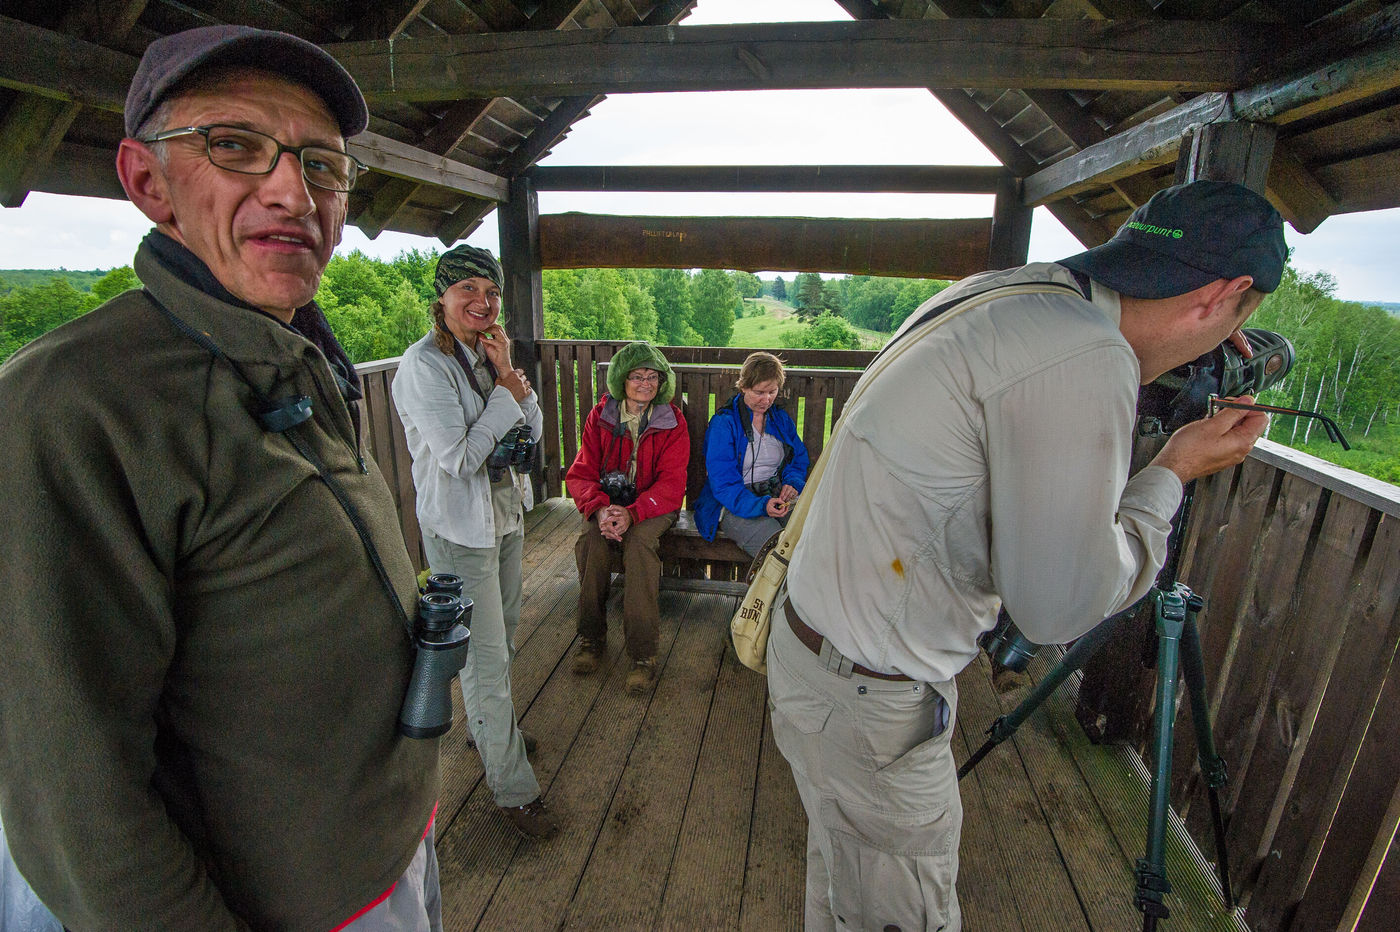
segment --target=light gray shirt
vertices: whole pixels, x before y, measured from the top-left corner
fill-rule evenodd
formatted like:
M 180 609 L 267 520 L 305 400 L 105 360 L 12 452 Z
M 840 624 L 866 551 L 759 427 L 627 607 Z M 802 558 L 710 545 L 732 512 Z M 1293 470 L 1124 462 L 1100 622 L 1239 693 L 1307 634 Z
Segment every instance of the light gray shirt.
M 485 401 L 476 392 L 456 359 L 437 350 L 431 332 L 405 350 L 391 388 L 411 456 L 418 522 L 438 536 L 465 547 L 491 548 L 506 531 L 498 528 L 497 507 L 508 505 L 499 498 L 518 495 L 521 507 L 527 511 L 534 503 L 528 478 L 508 472 L 513 487 L 493 495 L 485 463 L 501 437 L 517 424 L 529 424 L 536 438 L 542 437 L 543 417 L 533 390 L 519 403 L 506 388 L 478 379 L 484 390 L 490 390 Z M 521 510 L 510 507 L 509 519 L 517 520 Z M 476 364 L 476 355 L 464 346 L 468 359 Z
M 1166 538 L 1183 489 L 1174 472 L 1151 466 L 1128 479 L 1139 377 L 1138 360 L 1119 330 L 1119 295 L 1094 282 L 1091 302 L 1072 294 L 1030 294 L 995 300 L 950 320 L 909 347 L 846 408 L 829 455 L 788 574 L 788 591 L 798 613 L 848 658 L 875 669 L 934 683 L 952 678 L 976 655 L 978 634 L 991 628 L 1002 601 L 1025 635 L 1040 644 L 1068 641 L 1145 594 L 1165 556 Z M 1074 285 L 1068 270 L 1046 263 L 967 278 L 924 306 L 995 285 L 1052 280 Z

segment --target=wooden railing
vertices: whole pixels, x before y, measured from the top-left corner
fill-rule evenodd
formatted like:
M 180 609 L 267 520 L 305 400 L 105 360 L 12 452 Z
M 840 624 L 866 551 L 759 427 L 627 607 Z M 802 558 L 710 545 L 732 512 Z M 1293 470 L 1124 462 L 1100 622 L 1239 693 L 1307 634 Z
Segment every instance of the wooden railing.
M 1400 813 L 1400 664 L 1394 664 L 1400 637 L 1400 489 L 1263 440 L 1245 464 L 1200 482 L 1179 576 L 1207 601 L 1199 622 L 1217 748 L 1229 771 L 1223 799 L 1234 886 L 1254 930 L 1386 929 L 1400 911 L 1400 852 L 1392 848 Z M 1173 765 L 1173 801 L 1203 851 L 1213 851 L 1209 806 L 1188 728 L 1190 710 L 1181 715 Z
M 1383 929 L 1400 910 L 1400 851 L 1392 851 L 1400 818 L 1400 698 L 1400 489 L 1264 441 L 1243 465 L 1200 482 L 1179 576 L 1207 600 L 1200 622 L 1217 744 L 1231 775 L 1223 796 L 1235 885 L 1251 927 L 1260 930 Z M 543 485 L 547 495 L 561 494 L 563 473 L 576 453 L 582 421 L 600 395 L 599 369 L 623 343 L 541 340 L 539 388 L 545 412 Z M 782 351 L 790 366 L 785 403 L 815 460 L 870 352 Z M 420 553 L 409 460 L 388 388 L 397 359 L 361 366 L 372 449 L 397 500 L 409 553 Z M 693 442 L 701 443 L 710 412 L 727 398 L 746 350 L 670 346 L 663 351 L 676 368 Z M 1173 800 L 1203 851 L 1214 850 L 1187 711 L 1183 712 L 1175 749 Z M 1133 649 L 1094 662 L 1153 674 Z M 1128 712 L 1141 733 L 1152 710 L 1140 702 Z M 1090 667 L 1080 693 L 1093 695 L 1096 675 Z M 1085 721 L 1088 732 L 1101 731 L 1102 721 Z

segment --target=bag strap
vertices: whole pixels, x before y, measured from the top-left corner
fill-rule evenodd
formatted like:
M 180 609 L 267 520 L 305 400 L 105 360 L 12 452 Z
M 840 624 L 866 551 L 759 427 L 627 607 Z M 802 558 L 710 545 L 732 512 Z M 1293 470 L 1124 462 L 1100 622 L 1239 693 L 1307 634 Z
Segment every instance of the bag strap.
M 907 349 L 938 327 L 969 310 L 998 299 L 1027 294 L 1068 292 L 1084 299 L 1082 290 L 1069 285 L 1053 282 L 1042 282 L 996 287 L 937 305 L 921 315 L 919 319 L 880 352 L 860 378 L 843 408 L 843 416 L 832 429 L 832 433 L 810 474 L 801 496 L 772 553 L 785 564 L 799 539 L 813 495 L 809 494 L 819 483 L 837 434 L 845 420 L 845 415 L 870 383 Z

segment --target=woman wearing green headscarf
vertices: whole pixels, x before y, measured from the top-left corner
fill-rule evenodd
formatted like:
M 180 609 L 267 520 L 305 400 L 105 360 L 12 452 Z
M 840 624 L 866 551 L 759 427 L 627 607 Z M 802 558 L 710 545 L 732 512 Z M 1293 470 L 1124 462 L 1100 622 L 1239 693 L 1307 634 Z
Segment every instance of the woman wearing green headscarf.
M 434 281 L 433 329 L 405 352 L 391 388 L 412 457 L 417 513 L 429 566 L 435 572 L 456 574 L 464 580 L 464 592 L 474 603 L 467 661 L 459 676 L 469 730 L 482 760 L 486 780 L 502 813 L 525 837 L 546 838 L 559 828 L 545 807 L 538 782 L 526 755 L 530 740 L 518 729 L 511 696 L 510 669 L 521 602 L 523 512 L 534 504 L 527 470 L 510 464 L 500 451 L 514 448 L 524 428 L 537 439 L 544 424 L 538 401 L 522 370 L 512 367 L 508 337 L 500 323 L 503 271 L 490 251 L 460 244 L 439 258 Z
M 677 389 L 673 370 L 657 348 L 645 342 L 634 342 L 621 349 L 610 361 L 607 375 L 608 391 L 586 418 L 578 455 L 566 474 L 567 489 L 584 518 L 584 526 L 575 550 L 580 579 L 578 630 L 581 640 L 573 662 L 573 672 L 586 675 L 596 670 L 606 651 L 606 603 L 609 595 L 611 551 L 621 549 L 625 580 L 623 618 L 627 652 L 632 661 L 625 687 L 633 694 L 643 694 L 655 683 L 660 570 L 659 538 L 674 522 L 685 493 L 690 444 L 688 430 L 680 408 L 671 401 Z

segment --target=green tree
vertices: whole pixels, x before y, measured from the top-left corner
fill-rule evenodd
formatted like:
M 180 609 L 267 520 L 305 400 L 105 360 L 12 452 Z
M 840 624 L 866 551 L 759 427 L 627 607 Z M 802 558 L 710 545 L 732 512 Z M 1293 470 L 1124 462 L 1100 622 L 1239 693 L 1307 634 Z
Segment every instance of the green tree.
M 648 288 L 649 276 L 644 275 L 643 270 L 621 270 L 623 281 L 623 291 L 628 307 L 635 339 L 656 342 L 658 338 L 659 322 L 654 298 Z
M 773 281 L 771 287 L 771 293 L 772 297 L 778 300 L 786 300 L 787 294 L 786 283 L 782 277 L 778 276 Z
M 822 311 L 822 281 L 819 274 L 803 272 L 798 274 L 795 280 L 793 289 L 794 297 L 793 304 L 799 316 L 805 318 L 814 317 Z
M 102 303 L 128 290 L 141 287 L 141 283 L 130 266 L 122 266 L 111 270 L 92 285 L 91 292 L 98 302 Z
M 951 283 L 944 281 L 921 279 L 907 279 L 901 286 L 890 313 L 889 326 L 891 330 L 897 329 L 920 305 L 930 297 L 947 287 Z
M 893 329 L 890 322 L 895 302 L 901 286 L 897 280 L 886 278 L 866 278 L 851 286 L 845 316 L 856 326 L 885 333 Z
M 825 349 L 860 349 L 860 337 L 850 325 L 842 318 L 829 312 L 823 312 L 800 330 L 786 334 L 784 338 L 785 345 L 794 348 Z
M 395 265 L 370 258 L 357 250 L 345 255 L 333 256 L 322 278 L 316 297 L 331 327 L 352 361 L 358 363 L 397 356 L 426 332 L 431 323 L 429 308 L 420 291 Z
M 690 277 L 686 271 L 675 269 L 658 269 L 651 272 L 650 289 L 658 319 L 658 338 L 663 345 L 701 345 L 704 341 L 692 324 L 693 308 Z
M 100 301 L 89 292 L 80 291 L 61 278 L 53 278 L 48 283 L 14 289 L 0 297 L 0 359 L 7 358 L 27 343 L 62 324 L 75 319 L 98 305 Z
M 401 252 L 391 261 L 390 266 L 397 275 L 410 283 L 427 306 L 431 305 L 436 297 L 433 281 L 439 254 L 434 250 L 409 249 Z
M 737 289 L 732 278 L 722 270 L 707 269 L 701 271 L 692 284 L 692 324 L 706 346 L 727 346 L 732 334 L 735 318 L 734 310 L 739 298 Z
M 551 339 L 571 339 L 580 338 L 576 332 L 575 315 L 582 278 L 582 270 L 544 270 L 542 274 L 542 290 L 545 336 Z
M 734 280 L 739 295 L 744 298 L 755 298 L 761 296 L 763 289 L 763 282 L 751 273 L 744 271 L 734 271 L 730 273 Z

